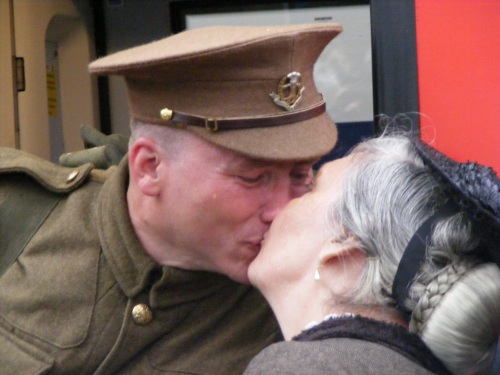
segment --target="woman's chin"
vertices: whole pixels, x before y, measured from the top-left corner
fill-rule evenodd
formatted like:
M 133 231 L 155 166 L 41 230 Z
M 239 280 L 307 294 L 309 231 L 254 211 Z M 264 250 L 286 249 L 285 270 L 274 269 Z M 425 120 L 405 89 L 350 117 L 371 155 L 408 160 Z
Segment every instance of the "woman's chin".
M 261 264 L 259 260 L 259 256 L 257 256 L 250 264 L 248 268 L 248 277 L 250 284 L 251 284 L 260 289 L 260 287 L 263 283 L 262 279 Z

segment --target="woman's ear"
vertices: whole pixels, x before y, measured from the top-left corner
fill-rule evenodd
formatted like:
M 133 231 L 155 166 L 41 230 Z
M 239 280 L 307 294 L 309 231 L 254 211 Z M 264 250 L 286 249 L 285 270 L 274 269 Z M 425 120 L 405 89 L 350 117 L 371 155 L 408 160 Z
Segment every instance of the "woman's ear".
M 350 237 L 339 241 L 330 239 L 320 252 L 319 257 L 319 263 L 318 270 L 320 274 L 321 280 L 328 284 L 333 292 L 337 293 L 344 293 L 349 291 L 356 283 L 363 271 L 366 263 L 366 255 L 360 248 L 357 241 Z
M 154 196 L 159 194 L 161 189 L 161 179 L 160 166 L 164 158 L 162 156 L 161 150 L 157 143 L 150 139 L 146 138 L 138 138 L 131 147 L 129 153 L 129 168 L 131 177 L 139 188 L 142 193 L 149 196 Z

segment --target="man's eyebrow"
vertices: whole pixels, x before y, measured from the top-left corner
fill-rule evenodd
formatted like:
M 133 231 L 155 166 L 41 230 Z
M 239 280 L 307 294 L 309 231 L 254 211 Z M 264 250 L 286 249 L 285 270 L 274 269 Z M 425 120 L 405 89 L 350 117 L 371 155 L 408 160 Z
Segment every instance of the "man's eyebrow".
M 226 167 L 231 168 L 237 168 L 243 171 L 255 169 L 272 165 L 275 163 L 265 161 L 257 160 L 240 156 L 235 156 L 227 160 Z

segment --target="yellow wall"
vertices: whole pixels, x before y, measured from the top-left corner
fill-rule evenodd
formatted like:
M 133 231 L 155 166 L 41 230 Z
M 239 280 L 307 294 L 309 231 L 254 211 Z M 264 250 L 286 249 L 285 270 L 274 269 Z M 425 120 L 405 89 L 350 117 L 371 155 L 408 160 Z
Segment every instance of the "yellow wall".
M 97 110 L 93 96 L 95 92 L 95 83 L 87 71 L 87 65 L 93 58 L 89 33 L 76 8 L 70 0 L 51 0 L 47 1 L 31 0 L 14 1 L 15 45 L 17 56 L 25 58 L 26 91 L 19 93 L 20 148 L 44 158 L 50 158 L 50 140 L 47 101 L 45 48 L 46 32 L 53 17 L 68 17 L 77 21 L 60 36 L 59 45 L 59 63 L 62 112 L 62 120 L 64 132 L 65 151 L 71 151 L 82 148 L 83 144 L 79 138 L 79 127 L 83 123 L 96 127 Z M 1 123 L 2 132 L 9 132 Z M 2 87 L 2 105 L 4 99 Z M 2 26 L 2 41 L 4 35 Z M 3 21 L 3 10 L 1 16 Z
M 9 1 L 0 1 L 0 146 L 5 147 L 15 147 L 15 128 L 13 84 L 12 63 L 11 28 Z
M 83 22 L 78 22 L 72 31 L 64 39 L 59 42 L 59 55 L 60 77 L 62 104 L 62 117 L 65 147 L 66 151 L 74 151 L 83 148 L 83 143 L 80 137 L 80 125 L 85 124 L 99 128 L 99 123 L 97 105 L 97 92 L 95 83 L 95 79 L 90 76 L 88 72 L 88 65 L 93 55 L 89 48 L 89 38 Z M 85 46 L 88 48 L 81 48 Z

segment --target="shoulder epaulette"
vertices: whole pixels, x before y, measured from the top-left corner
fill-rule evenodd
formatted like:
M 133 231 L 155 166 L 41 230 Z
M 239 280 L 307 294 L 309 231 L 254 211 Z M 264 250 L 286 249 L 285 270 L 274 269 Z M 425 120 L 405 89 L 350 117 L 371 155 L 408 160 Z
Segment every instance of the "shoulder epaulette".
M 87 179 L 94 167 L 92 163 L 87 163 L 80 166 L 70 168 L 58 165 L 23 151 L 10 148 L 0 148 L 0 174 L 13 173 L 20 173 L 30 176 L 45 188 L 56 193 L 66 193 L 74 190 L 83 184 Z

